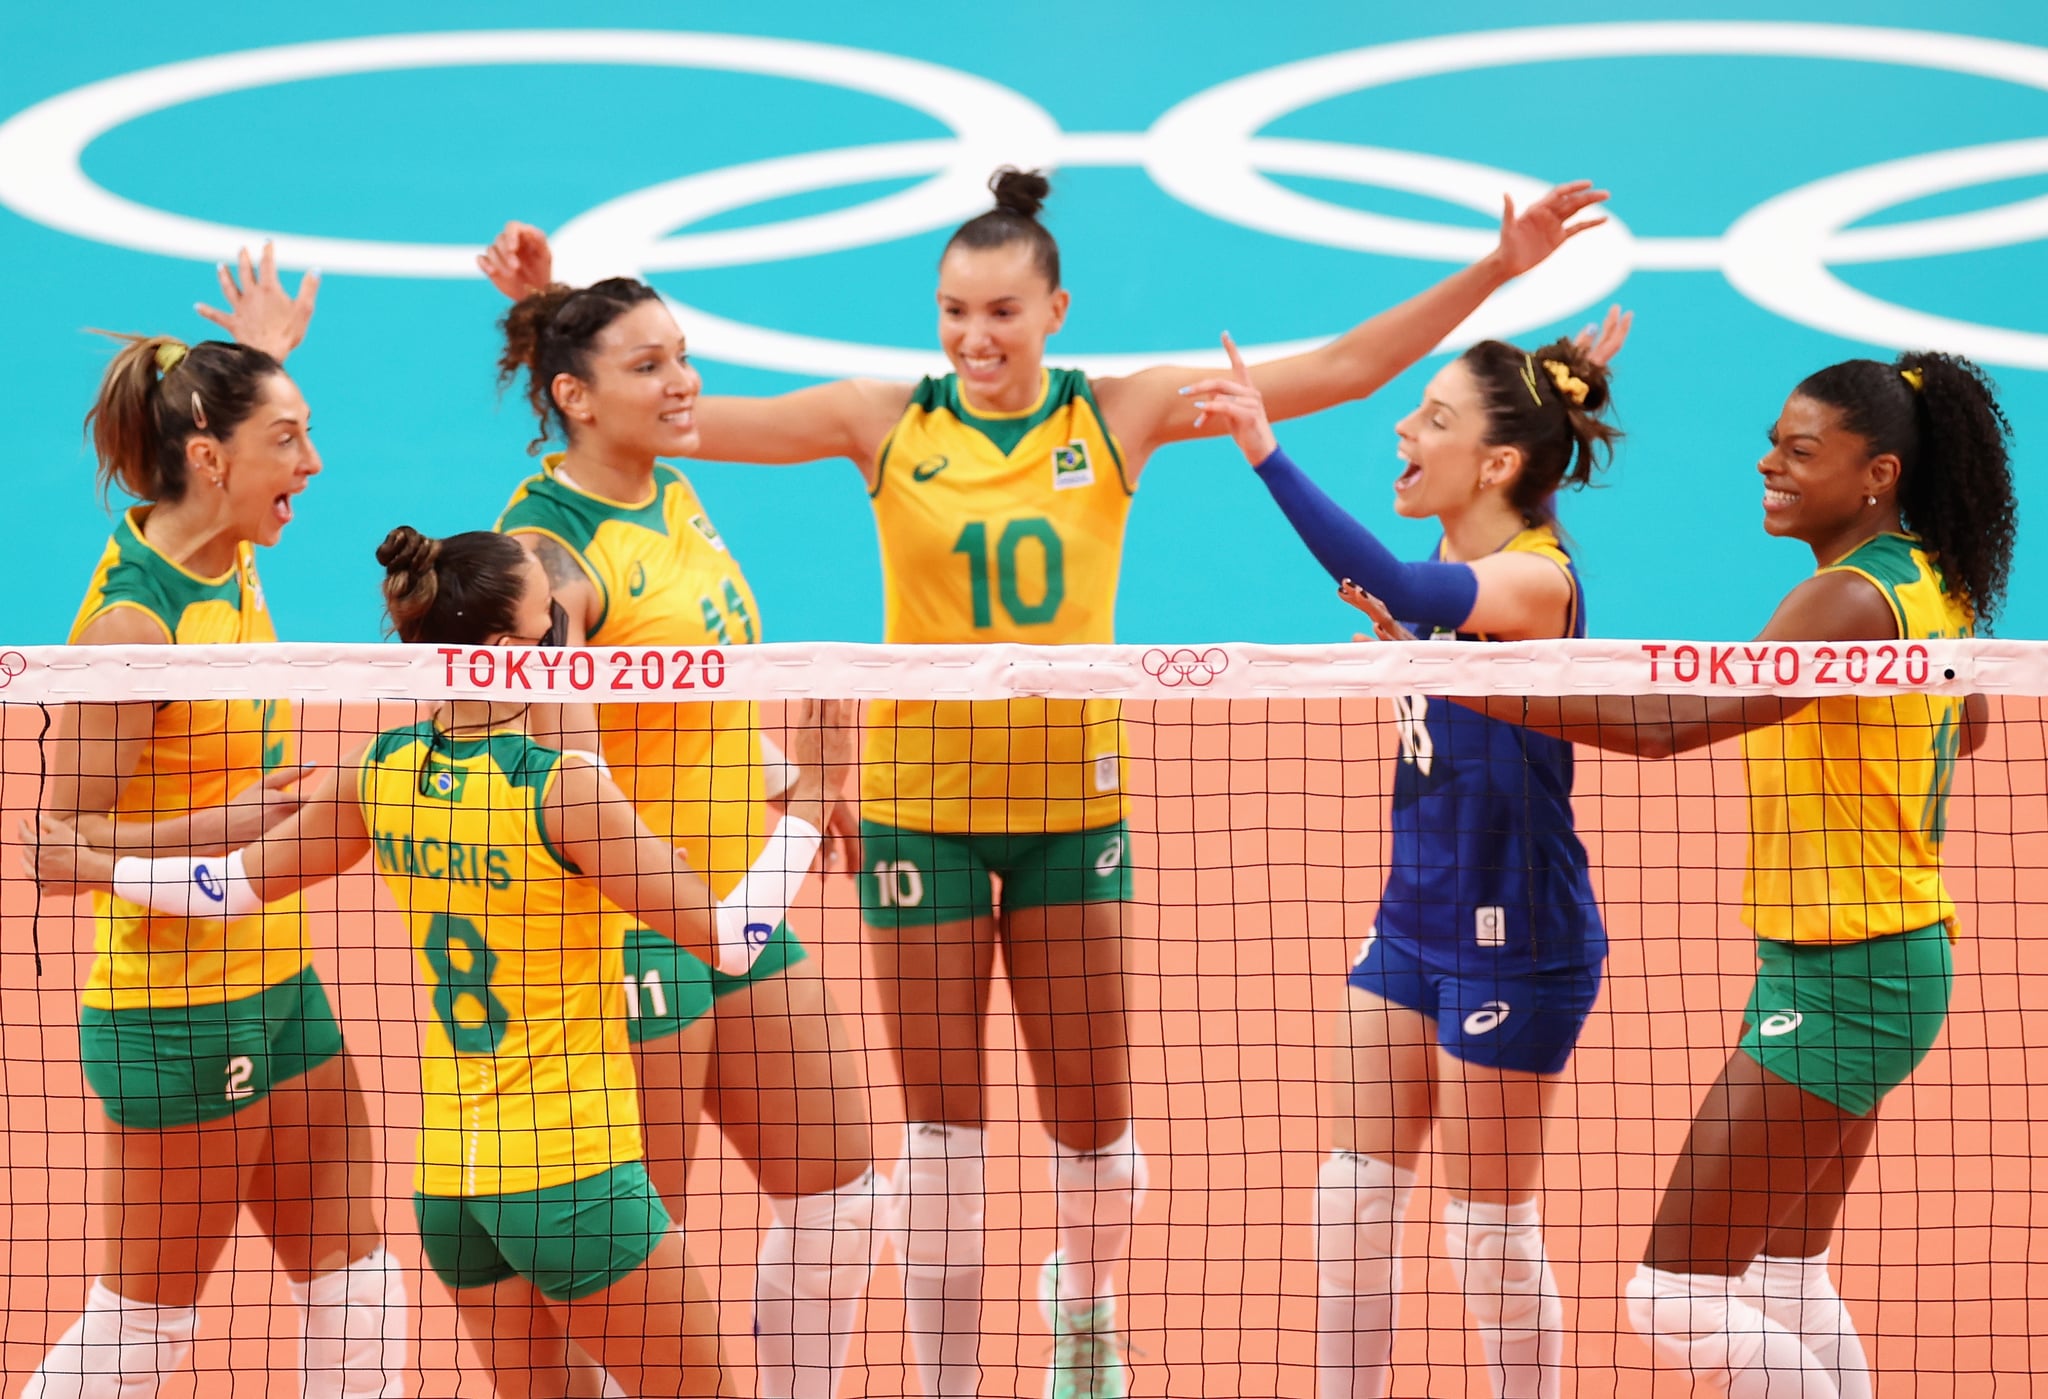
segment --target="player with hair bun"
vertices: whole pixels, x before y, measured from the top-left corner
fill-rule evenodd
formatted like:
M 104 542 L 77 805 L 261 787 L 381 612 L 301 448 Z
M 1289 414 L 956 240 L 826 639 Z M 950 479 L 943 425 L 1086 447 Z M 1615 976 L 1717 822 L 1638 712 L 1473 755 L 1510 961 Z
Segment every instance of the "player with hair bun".
M 1942 880 L 1941 856 L 1954 763 L 1981 745 L 1989 712 L 1982 696 L 1901 695 L 1809 698 L 1658 696 L 1488 699 L 1485 711 L 1535 731 L 1618 752 L 1660 758 L 1740 735 L 1747 773 L 1750 838 L 1743 910 L 1757 941 L 1759 971 L 1735 1051 L 1701 1103 L 1652 1227 L 1642 1266 L 1627 1286 L 1629 1318 L 1659 1355 L 1732 1399 L 1870 1399 L 1872 1377 L 1854 1325 L 1828 1275 L 1828 1248 L 1847 1190 L 1870 1148 L 1882 1099 L 1909 1076 L 1940 1033 L 1952 990 L 1957 911 Z M 1821 369 L 1795 387 L 1771 429 L 1761 471 L 1765 532 L 1807 544 L 1818 569 L 1780 602 L 1760 640 L 1858 642 L 1970 637 L 1992 620 L 2003 598 L 2014 548 L 2016 511 L 2006 419 L 1983 372 L 1962 357 L 1915 351 L 1888 363 L 1860 358 Z
M 364 1399 L 401 1393 L 408 1325 L 402 1274 L 384 1247 L 370 1182 L 376 1155 L 361 1087 L 310 951 L 301 905 L 285 895 L 227 922 L 190 922 L 100 889 L 92 900 L 96 957 L 82 998 L 80 1044 L 86 1080 L 105 1111 L 97 1192 L 104 1246 L 82 1317 L 57 1339 L 22 1391 L 30 1399 L 134 1399 L 152 1394 L 189 1359 L 200 1320 L 196 1303 L 246 1209 L 271 1244 L 302 1319 L 300 1365 L 306 1399 Z M 276 545 L 293 518 L 296 497 L 322 468 L 304 396 L 271 355 L 239 344 L 125 336 L 88 416 L 103 494 L 115 484 L 139 503 L 119 515 L 69 635 L 72 645 L 157 646 L 276 641 L 256 569 L 255 549 Z M 289 704 L 251 700 L 141 701 L 66 706 L 39 810 L 89 842 L 120 854 L 217 855 L 289 817 L 301 800 Z M 267 257 L 260 272 L 243 265 L 247 296 L 288 305 Z
M 1107 701 L 876 702 L 869 705 L 862 782 L 861 894 L 885 1017 L 911 1116 L 894 1185 L 898 1252 L 923 1394 L 951 1399 L 978 1392 L 987 1072 L 982 1021 L 999 944 L 1052 1155 L 1058 1248 L 1040 1278 L 1055 1347 L 1046 1387 L 1053 1399 L 1121 1399 L 1127 1384 L 1117 1331 L 1116 1270 L 1124 1260 L 1148 1175 L 1133 1123 L 1123 982 L 1125 907 L 1133 892 L 1117 706 Z M 1070 310 L 1056 241 L 1039 216 L 1051 185 L 1041 173 L 1004 168 L 990 180 L 996 206 L 963 224 L 947 242 L 938 270 L 939 341 L 953 372 L 909 384 L 850 378 L 767 399 L 708 397 L 696 402 L 694 456 L 771 465 L 847 457 L 863 472 L 880 532 L 886 643 L 1109 643 L 1130 498 L 1157 448 L 1221 431 L 1201 421 L 1180 391 L 1204 372 L 1170 365 L 1102 380 L 1045 365 L 1046 346 Z M 1558 187 L 1521 214 L 1506 205 L 1498 247 L 1477 263 L 1315 350 L 1251 368 L 1274 417 L 1297 417 L 1368 395 L 1431 350 L 1493 292 L 1599 220 L 1571 221 L 1607 196 L 1583 182 Z M 539 230 L 512 223 L 479 261 L 492 282 L 516 300 L 547 285 L 552 257 Z
M 1480 1338 L 1497 1399 L 1556 1399 L 1563 1381 L 1564 1314 L 1541 1239 L 1539 1196 L 1546 1124 L 1565 1067 L 1598 994 L 1607 941 L 1571 806 L 1572 746 L 1422 695 L 1396 703 L 1400 750 L 1393 787 L 1389 876 L 1371 932 L 1350 972 L 1333 1077 L 1340 1094 L 1332 1154 L 1319 1171 L 1314 1224 L 1318 1279 L 1319 1393 L 1323 1399 L 1385 1399 L 1403 1272 L 1397 1244 L 1419 1157 L 1435 1128 L 1448 1196 L 1444 1219 L 1447 1252 Z M 1443 534 L 1431 560 L 1405 564 L 1323 493 L 1278 445 L 1251 374 L 1225 337 L 1235 374 L 1192 385 L 1200 410 L 1229 422 L 1239 446 L 1308 548 L 1354 602 L 1383 608 L 1382 635 L 1481 641 L 1585 636 L 1585 605 L 1568 541 L 1555 518 L 1558 491 L 1586 485 L 1620 432 L 1602 418 L 1611 408 L 1608 364 L 1625 340 L 1630 320 L 1614 312 L 1603 330 L 1528 351 L 1496 340 L 1478 343 L 1441 368 L 1397 430 L 1402 468 L 1394 483 L 1397 514 L 1439 520 Z

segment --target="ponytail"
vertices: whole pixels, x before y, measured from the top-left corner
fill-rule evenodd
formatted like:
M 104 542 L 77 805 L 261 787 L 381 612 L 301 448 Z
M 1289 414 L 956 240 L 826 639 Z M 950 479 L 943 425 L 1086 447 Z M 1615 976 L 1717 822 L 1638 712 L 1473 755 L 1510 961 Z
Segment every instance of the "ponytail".
M 172 503 L 181 499 L 189 486 L 185 446 L 195 434 L 226 440 L 260 402 L 266 379 L 284 371 L 271 355 L 249 346 L 212 341 L 190 346 L 170 336 L 116 335 L 122 345 L 105 372 L 97 398 L 84 421 L 97 457 L 97 481 L 103 503 L 115 484 L 138 501 Z

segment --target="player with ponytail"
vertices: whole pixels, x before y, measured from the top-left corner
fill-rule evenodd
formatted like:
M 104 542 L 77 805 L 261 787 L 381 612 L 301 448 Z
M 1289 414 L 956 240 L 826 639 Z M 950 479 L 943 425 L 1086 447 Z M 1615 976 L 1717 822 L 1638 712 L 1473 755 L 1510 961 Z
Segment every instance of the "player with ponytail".
M 1313 1228 L 1318 1271 L 1318 1358 L 1320 1399 L 1385 1399 L 1403 1273 L 1397 1244 L 1419 1157 L 1435 1128 L 1448 1200 L 1443 1218 L 1448 1256 L 1478 1330 L 1497 1399 L 1553 1399 L 1563 1391 L 1564 1313 L 1541 1239 L 1539 1198 L 1546 1122 L 1565 1068 L 1598 992 L 1607 943 L 1571 806 L 1572 746 L 1417 694 L 1397 703 L 1400 750 L 1393 786 L 1389 875 L 1372 931 L 1350 972 L 1333 1076 L 1339 1092 L 1334 1149 L 1319 1173 Z M 1192 386 L 1199 410 L 1222 419 L 1305 544 L 1351 599 L 1391 609 L 1383 634 L 1481 641 L 1585 636 L 1585 608 L 1569 542 L 1555 518 L 1559 489 L 1584 486 L 1620 432 L 1603 419 L 1611 407 L 1608 363 L 1624 342 L 1629 321 L 1615 314 L 1602 332 L 1526 350 L 1494 340 L 1475 345 L 1440 369 L 1397 430 L 1402 468 L 1394 483 L 1397 514 L 1440 521 L 1443 536 L 1430 560 L 1405 564 L 1331 500 L 1279 448 L 1255 384 L 1225 337 L 1235 374 Z
M 978 1392 L 987 1078 L 981 1021 L 999 945 L 1051 1148 L 1058 1247 L 1040 1277 L 1055 1344 L 1047 1391 L 1056 1398 L 1122 1399 L 1127 1386 L 1117 1329 L 1117 1283 L 1148 1176 L 1132 1119 L 1122 940 L 1134 884 L 1116 704 L 1109 702 L 876 702 L 868 706 L 862 799 L 861 894 L 884 1012 L 912 1118 L 894 1184 L 898 1250 L 923 1394 L 953 1399 Z M 1179 391 L 1204 372 L 1167 365 L 1109 379 L 1046 366 L 1046 349 L 1070 310 L 1056 242 L 1040 216 L 1051 185 L 1041 173 L 1003 168 L 990 181 L 996 205 L 956 230 L 938 262 L 938 339 L 953 371 L 912 384 L 850 378 L 764 399 L 712 396 L 696 401 L 693 456 L 770 465 L 846 457 L 863 473 L 879 528 L 884 576 L 884 641 L 891 643 L 1109 643 L 1130 499 L 1155 450 L 1217 432 Z M 1320 348 L 1251 368 L 1274 418 L 1297 417 L 1366 396 L 1428 352 L 1495 291 L 1597 221 L 1571 221 L 1606 195 L 1578 182 L 1558 188 L 1521 213 L 1505 208 L 1499 245 L 1480 261 Z M 551 255 L 539 230 L 512 223 L 479 261 L 494 283 L 516 300 L 548 284 Z
M 1940 870 L 1954 763 L 1982 744 L 1989 715 L 1983 696 L 1902 695 L 1805 698 L 1577 697 L 1485 701 L 1487 712 L 1551 735 L 1619 752 L 1660 758 L 1740 735 L 1747 772 L 1751 831 L 1743 903 L 1760 966 L 1736 1048 L 1700 1105 L 1627 1292 L 1629 1317 L 1659 1355 L 1732 1399 L 1869 1399 L 1872 1377 L 1856 1329 L 1828 1275 L 1828 1249 L 1845 1196 L 1872 1143 L 1880 1103 L 1929 1053 L 1950 1005 L 1957 915 Z M 1889 362 L 1851 359 L 1808 376 L 1784 403 L 1760 463 L 1764 530 L 1809 546 L 1818 568 L 1779 603 L 1761 641 L 1879 642 L 1973 636 L 1989 625 L 2003 599 L 2015 542 L 2016 508 L 2006 419 L 1983 372 L 1962 357 L 1914 351 Z

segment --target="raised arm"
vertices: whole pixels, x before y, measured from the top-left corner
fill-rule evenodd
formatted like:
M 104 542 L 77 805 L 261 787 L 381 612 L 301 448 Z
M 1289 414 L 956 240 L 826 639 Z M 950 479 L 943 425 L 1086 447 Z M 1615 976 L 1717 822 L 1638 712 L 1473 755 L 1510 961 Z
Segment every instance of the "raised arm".
M 254 915 L 260 908 L 349 869 L 369 853 L 370 842 L 353 789 L 363 750 L 359 750 L 337 770 L 327 773 L 297 811 L 254 841 L 224 855 L 129 856 L 87 840 L 80 826 L 50 814 L 21 825 L 25 870 L 48 893 L 99 891 L 114 893 L 166 915 L 187 918 L 232 918 Z
M 267 352 L 281 363 L 302 343 L 315 309 L 321 278 L 317 270 L 306 272 L 296 294 L 287 293 L 277 272 L 273 245 L 265 242 L 259 259 L 253 260 L 247 248 L 240 249 L 234 271 L 223 263 L 216 268 L 226 309 L 221 310 L 200 302 L 194 306 L 198 315 L 224 329 L 235 341 Z
M 1510 199 L 1505 200 L 1499 243 L 1490 254 L 1409 300 L 1362 323 L 1315 350 L 1251 366 L 1251 374 L 1275 422 L 1305 415 L 1368 396 L 1431 351 L 1497 289 L 1540 263 L 1570 239 L 1606 221 L 1598 217 L 1572 222 L 1575 216 L 1610 197 L 1584 180 L 1557 187 L 1519 214 Z M 1160 444 L 1220 433 L 1214 421 L 1198 426 L 1179 390 L 1212 375 L 1214 371 L 1163 365 L 1123 378 L 1096 381 L 1094 391 L 1130 459 L 1142 463 Z

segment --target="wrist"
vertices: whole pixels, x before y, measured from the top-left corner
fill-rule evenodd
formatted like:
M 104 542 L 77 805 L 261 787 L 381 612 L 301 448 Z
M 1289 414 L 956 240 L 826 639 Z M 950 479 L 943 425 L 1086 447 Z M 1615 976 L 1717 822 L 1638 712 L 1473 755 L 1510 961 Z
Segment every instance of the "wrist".
M 1471 272 L 1480 278 L 1489 292 L 1498 289 L 1514 279 L 1516 274 L 1509 264 L 1504 250 L 1497 247 L 1472 265 Z

